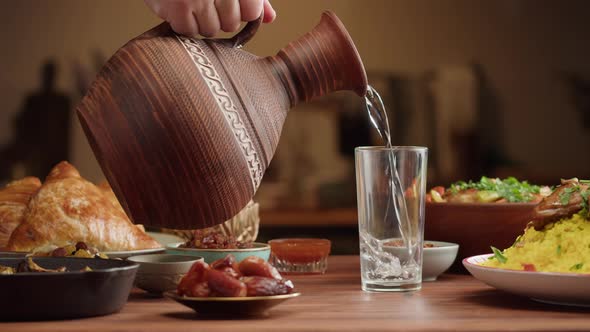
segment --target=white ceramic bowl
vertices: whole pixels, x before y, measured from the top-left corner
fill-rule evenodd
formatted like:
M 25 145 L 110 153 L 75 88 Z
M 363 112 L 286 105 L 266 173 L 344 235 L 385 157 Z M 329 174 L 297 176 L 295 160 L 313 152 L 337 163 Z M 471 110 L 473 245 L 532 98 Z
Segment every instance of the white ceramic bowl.
M 430 243 L 434 244 L 434 247 L 428 247 L 423 249 L 423 260 L 422 281 L 432 281 L 436 280 L 438 276 L 446 271 L 454 262 L 457 256 L 459 245 L 454 243 L 435 241 L 425 241 L 425 243 Z
M 424 241 L 425 244 L 432 244 L 435 246 L 423 248 L 422 281 L 432 281 L 436 280 L 438 276 L 447 270 L 454 262 L 457 256 L 459 245 L 454 243 L 435 241 Z M 384 244 L 384 249 L 401 258 L 407 257 L 407 253 L 404 248 L 398 245 L 390 245 Z M 390 241 L 399 242 L 399 239 L 392 239 L 384 241 L 386 243 Z
M 167 254 L 153 254 L 151 255 L 142 255 L 129 257 L 128 260 L 139 264 L 139 268 L 136 276 L 135 283 L 137 287 L 154 294 L 161 294 L 166 291 L 175 289 L 182 278 L 190 269 L 195 262 L 203 260 L 203 257 Z

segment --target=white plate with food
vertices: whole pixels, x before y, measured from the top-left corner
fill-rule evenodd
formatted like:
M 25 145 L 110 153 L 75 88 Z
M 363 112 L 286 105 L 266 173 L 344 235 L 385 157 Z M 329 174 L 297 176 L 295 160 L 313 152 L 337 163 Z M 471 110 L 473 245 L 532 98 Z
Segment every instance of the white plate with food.
M 528 223 L 523 233 L 517 237 L 511 246 L 503 250 L 492 247 L 492 254 L 474 256 L 464 259 L 463 263 L 470 273 L 478 279 L 496 288 L 512 293 L 526 296 L 539 301 L 557 304 L 585 306 L 590 307 L 590 234 L 590 214 L 589 210 L 590 188 L 590 181 L 574 179 L 562 180 L 562 184 L 540 202 L 531 213 Z
M 79 248 L 79 242 L 78 244 L 59 247 L 52 245 L 46 246 L 32 252 L 6 251 L 0 251 L 0 258 L 22 258 L 29 255 L 36 256 L 68 257 L 95 258 L 93 257 L 110 258 L 108 259 L 119 258 L 124 259 L 132 256 L 152 254 L 163 252 L 167 248 L 153 248 L 132 250 L 110 251 L 99 251 L 93 248 L 88 248 L 84 243 L 84 249 Z M 60 250 L 61 250 L 61 253 L 55 253 Z
M 160 253 L 165 251 L 165 248 L 149 248 L 151 249 L 146 249 L 123 251 L 110 251 L 100 252 L 110 259 L 114 259 L 118 258 L 123 259 L 133 256 L 140 255 Z M 25 252 L 0 251 L 0 258 L 22 258 L 28 255 L 41 256 L 50 256 L 59 257 L 55 255 L 52 255 L 52 250 L 45 252 L 39 252 L 35 253 Z M 91 258 L 86 255 L 76 255 L 73 253 L 69 254 L 63 256 L 67 257 L 76 256 L 80 257 Z
M 463 264 L 472 275 L 479 280 L 497 289 L 511 293 L 527 297 L 542 302 L 554 304 L 568 305 L 590 307 L 590 274 L 572 273 L 561 273 L 515 270 L 484 266 L 480 265 L 495 255 L 493 254 L 485 254 L 467 258 L 463 260 Z

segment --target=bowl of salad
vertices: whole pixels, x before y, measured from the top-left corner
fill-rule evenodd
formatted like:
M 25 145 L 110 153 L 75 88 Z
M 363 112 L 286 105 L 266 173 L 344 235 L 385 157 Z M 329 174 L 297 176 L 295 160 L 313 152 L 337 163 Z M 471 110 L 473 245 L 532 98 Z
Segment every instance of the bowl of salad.
M 458 258 L 451 270 L 465 272 L 464 267 L 459 263 L 465 258 L 489 251 L 490 245 L 496 247 L 509 247 L 514 240 L 514 235 L 522 232 L 530 220 L 534 208 L 541 200 L 552 192 L 550 187 L 531 184 L 526 181 L 520 181 L 512 176 L 504 179 L 483 177 L 478 181 L 459 181 L 445 188 L 440 186 L 432 188 L 427 192 L 425 216 L 425 238 L 440 241 L 452 242 L 459 244 Z

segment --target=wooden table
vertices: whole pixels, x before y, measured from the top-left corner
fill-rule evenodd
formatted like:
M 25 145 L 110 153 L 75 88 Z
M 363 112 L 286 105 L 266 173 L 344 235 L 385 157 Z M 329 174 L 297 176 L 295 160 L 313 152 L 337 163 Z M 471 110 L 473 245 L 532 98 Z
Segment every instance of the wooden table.
M 198 331 L 375 331 L 566 331 L 590 330 L 590 309 L 546 305 L 498 291 L 466 275 L 442 275 L 437 282 L 424 283 L 421 291 L 409 293 L 365 293 L 360 290 L 359 267 L 358 256 L 334 256 L 330 258 L 328 274 L 320 276 L 300 276 L 291 278 L 303 295 L 285 302 L 271 310 L 268 316 L 260 318 L 223 320 L 201 318 L 191 310 L 171 300 L 147 297 L 139 290 L 133 292 L 128 302 L 121 312 L 108 316 L 67 321 L 8 323 L 0 323 L 0 331 L 102 331 L 169 331 L 178 332 L 191 330 Z

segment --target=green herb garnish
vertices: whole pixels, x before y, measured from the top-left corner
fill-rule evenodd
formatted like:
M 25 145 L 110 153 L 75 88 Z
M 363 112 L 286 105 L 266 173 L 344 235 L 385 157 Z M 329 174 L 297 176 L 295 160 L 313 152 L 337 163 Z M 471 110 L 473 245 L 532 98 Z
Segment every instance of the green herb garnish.
M 583 267 L 584 263 L 579 263 L 574 265 L 569 269 L 572 270 L 579 270 Z
M 558 245 L 556 251 L 556 253 L 558 256 L 561 255 L 562 248 L 561 245 Z
M 572 193 L 580 190 L 580 187 L 578 186 L 573 186 L 575 187 L 566 188 L 559 194 L 560 202 L 562 205 L 566 205 L 568 204 Z
M 506 263 L 507 261 L 507 259 L 500 250 L 492 246 L 491 247 L 491 248 L 494 254 L 494 257 L 501 263 Z
M 514 246 L 520 242 L 522 238 L 522 234 L 520 235 L 518 235 L 514 242 L 512 246 L 514 247 Z
M 513 177 L 509 177 L 503 180 L 496 178 L 489 178 L 484 176 L 478 182 L 468 181 L 470 182 L 458 181 L 450 186 L 450 190 L 452 194 L 456 194 L 460 191 L 471 189 L 475 189 L 479 191 L 495 192 L 500 197 L 505 199 L 509 202 L 529 202 L 534 198 L 534 194 L 540 194 L 540 186 L 530 184 L 526 181 L 519 181 Z

